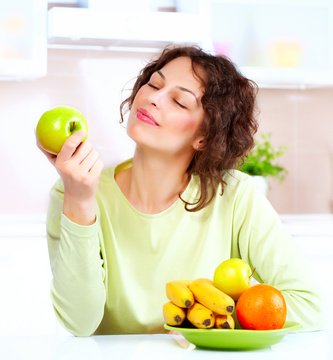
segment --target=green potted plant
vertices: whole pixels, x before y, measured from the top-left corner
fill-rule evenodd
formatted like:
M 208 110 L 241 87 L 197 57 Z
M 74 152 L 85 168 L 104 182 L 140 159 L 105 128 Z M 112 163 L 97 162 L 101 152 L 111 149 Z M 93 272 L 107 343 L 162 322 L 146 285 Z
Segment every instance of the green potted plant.
M 265 183 L 261 185 L 266 188 L 262 191 L 267 193 L 267 178 L 271 177 L 275 178 L 280 181 L 283 181 L 287 173 L 286 168 L 279 164 L 276 160 L 282 156 L 286 152 L 287 148 L 282 146 L 276 147 L 273 146 L 270 140 L 271 136 L 271 133 L 263 133 L 260 135 L 260 139 L 255 141 L 255 145 L 251 152 L 247 155 L 239 169 L 240 170 L 254 177 L 256 182 Z

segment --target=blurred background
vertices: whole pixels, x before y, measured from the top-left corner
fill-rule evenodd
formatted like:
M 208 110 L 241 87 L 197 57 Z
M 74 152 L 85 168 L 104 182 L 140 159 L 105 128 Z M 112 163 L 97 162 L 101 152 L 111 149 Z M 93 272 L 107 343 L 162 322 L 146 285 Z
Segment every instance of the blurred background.
M 267 196 L 301 246 L 304 253 L 316 266 L 320 264 L 320 272 L 329 274 L 333 270 L 330 261 L 332 254 L 333 228 L 332 224 L 333 196 L 333 2 L 328 0 L 122 0 L 50 1 L 42 0 L 13 0 L 0 3 L 0 236 L 0 282 L 12 296 L 2 298 L 0 333 L 23 332 L 46 333 L 58 331 L 51 312 L 48 290 L 50 277 L 45 237 L 45 216 L 50 188 L 59 176 L 36 147 L 34 131 L 39 118 L 44 111 L 59 105 L 71 105 L 81 110 L 88 120 L 91 138 L 107 166 L 132 156 L 133 144 L 120 123 L 119 104 L 128 94 L 134 80 L 141 68 L 168 44 L 196 44 L 211 52 L 228 56 L 239 68 L 241 72 L 259 85 L 258 101 L 259 133 L 269 133 L 272 146 L 287 149 L 277 162 L 288 171 L 282 182 L 270 176 Z M 44 321 L 36 323 L 36 310 Z M 22 283 L 22 275 L 31 280 Z
M 210 51 L 224 54 L 231 58 L 244 74 L 259 84 L 258 102 L 260 126 L 259 132 L 270 132 L 273 146 L 284 146 L 288 151 L 278 160 L 289 172 L 282 184 L 270 177 L 268 197 L 279 213 L 331 213 L 333 209 L 333 101 L 333 6 L 332 1 L 219 0 L 203 1 L 176 0 L 112 1 L 95 0 L 77 1 L 14 0 L 0 5 L 0 139 L 2 167 L 0 213 L 40 213 L 45 211 L 48 191 L 57 176 L 36 148 L 33 130 L 41 114 L 51 107 L 64 104 L 75 106 L 85 114 L 89 122 L 91 139 L 99 149 L 107 165 L 131 156 L 133 146 L 119 122 L 119 105 L 142 66 L 166 45 L 173 43 L 197 44 Z

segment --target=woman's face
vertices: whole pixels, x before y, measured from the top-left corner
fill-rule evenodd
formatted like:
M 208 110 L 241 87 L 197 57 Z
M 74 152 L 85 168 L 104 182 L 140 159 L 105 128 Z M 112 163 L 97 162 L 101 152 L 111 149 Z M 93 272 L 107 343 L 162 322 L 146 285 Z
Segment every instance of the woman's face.
M 148 147 L 156 151 L 160 151 L 172 155 L 179 155 L 185 153 L 192 155 L 195 147 L 197 147 L 201 137 L 199 131 L 201 125 L 204 118 L 204 112 L 201 101 L 204 89 L 202 84 L 193 72 L 190 58 L 186 57 L 180 57 L 171 61 L 158 71 L 153 73 L 148 83 L 142 86 L 139 90 L 133 102 L 129 117 L 127 131 L 129 135 L 138 145 Z

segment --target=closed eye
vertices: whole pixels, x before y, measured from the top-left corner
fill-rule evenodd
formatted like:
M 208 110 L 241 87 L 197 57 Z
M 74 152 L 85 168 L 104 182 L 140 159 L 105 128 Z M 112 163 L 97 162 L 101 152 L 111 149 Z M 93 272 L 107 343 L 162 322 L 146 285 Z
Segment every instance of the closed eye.
M 152 88 L 156 90 L 158 90 L 158 87 L 149 82 L 148 81 L 147 85 Z
M 173 101 L 180 107 L 184 109 L 188 108 L 187 107 L 183 105 L 183 104 L 176 100 Z

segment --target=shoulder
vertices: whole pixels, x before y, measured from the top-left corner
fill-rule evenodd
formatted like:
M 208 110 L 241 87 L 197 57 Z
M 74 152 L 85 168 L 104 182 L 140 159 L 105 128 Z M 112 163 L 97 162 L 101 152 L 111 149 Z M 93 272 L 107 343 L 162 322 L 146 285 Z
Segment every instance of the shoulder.
M 225 180 L 227 184 L 224 191 L 223 196 L 219 197 L 226 203 L 232 204 L 233 209 L 235 216 L 241 216 L 239 217 L 249 216 L 253 219 L 255 218 L 261 221 L 270 221 L 269 219 L 277 218 L 277 214 L 266 195 L 258 186 L 253 177 L 240 171 L 234 170 L 226 174 Z
M 226 205 L 230 206 L 235 210 L 241 210 L 247 213 L 254 205 L 259 211 L 259 207 L 260 208 L 266 209 L 268 205 L 268 201 L 266 195 L 259 189 L 254 180 L 253 177 L 238 170 L 232 170 L 225 173 L 224 179 L 226 184 L 222 193 L 222 185 L 219 185 L 218 192 L 216 197 L 216 201 L 220 202 Z M 217 195 L 223 193 L 221 197 Z
M 224 179 L 226 183 L 223 194 L 222 198 L 224 197 L 230 201 L 232 199 L 233 203 L 237 206 L 241 204 L 246 207 L 251 203 L 255 203 L 258 208 L 262 206 L 263 208 L 267 208 L 267 206 L 271 206 L 264 191 L 262 189 L 258 184 L 254 177 L 242 172 L 238 170 L 232 170 L 226 174 Z
M 234 186 L 238 186 L 241 183 L 247 182 L 247 181 L 251 180 L 251 176 L 239 170 L 237 170 L 233 169 L 226 172 L 224 178 L 228 185 Z
M 224 174 L 223 179 L 225 183 L 222 191 L 222 184 L 219 184 L 216 190 L 216 194 L 214 200 L 211 204 L 215 203 L 228 204 L 234 204 L 237 199 L 251 196 L 256 190 L 253 180 L 251 176 L 242 172 L 238 170 L 229 170 Z M 188 190 L 185 194 L 190 194 L 189 202 L 194 201 L 200 196 L 200 178 L 196 175 L 192 175 L 189 192 Z
M 226 183 L 225 189 L 225 193 L 236 193 L 249 191 L 250 192 L 255 191 L 255 185 L 252 177 L 249 175 L 238 170 L 230 170 L 224 175 L 224 180 Z

